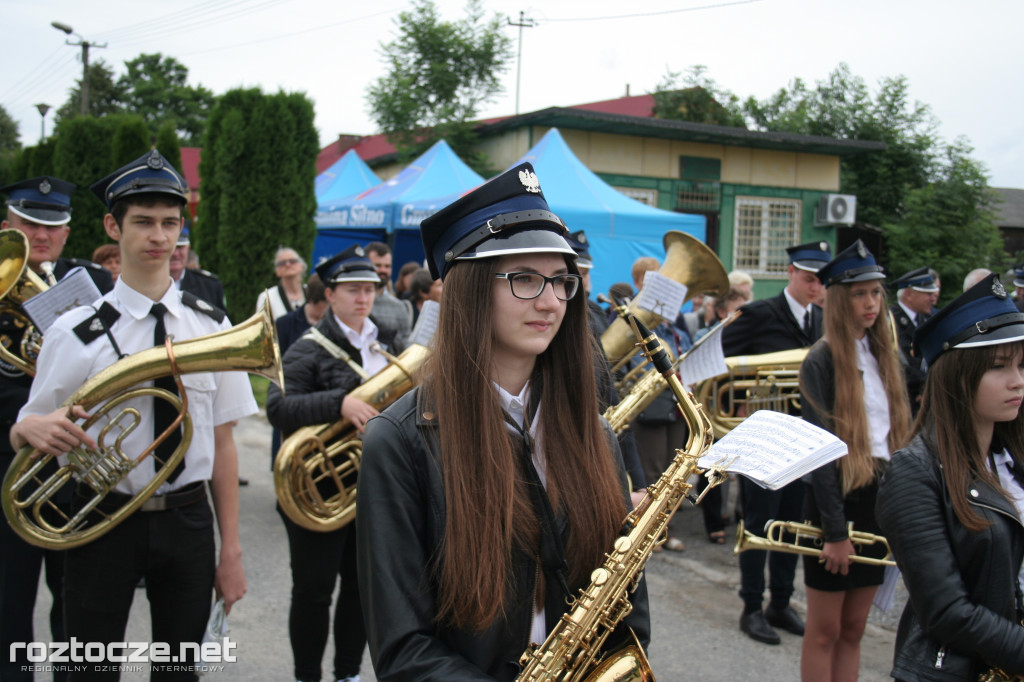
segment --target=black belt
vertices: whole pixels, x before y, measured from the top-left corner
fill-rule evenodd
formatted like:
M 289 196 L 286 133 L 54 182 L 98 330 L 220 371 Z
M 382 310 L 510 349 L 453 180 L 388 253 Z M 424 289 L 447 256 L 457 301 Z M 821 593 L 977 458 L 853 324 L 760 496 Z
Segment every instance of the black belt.
M 178 490 L 162 495 L 149 497 L 136 511 L 147 512 L 163 511 L 196 503 L 206 498 L 206 489 L 203 481 L 198 481 L 185 486 Z M 134 496 L 112 491 L 105 496 L 98 506 L 100 510 L 108 512 L 123 508 Z

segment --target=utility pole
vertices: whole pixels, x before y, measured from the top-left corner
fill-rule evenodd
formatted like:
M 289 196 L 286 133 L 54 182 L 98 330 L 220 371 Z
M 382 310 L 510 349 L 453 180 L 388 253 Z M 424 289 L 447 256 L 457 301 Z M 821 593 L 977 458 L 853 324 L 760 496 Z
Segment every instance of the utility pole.
M 537 23 L 531 18 L 526 18 L 523 11 L 519 11 L 519 23 L 512 22 L 510 18 L 507 21 L 510 26 L 515 26 L 519 27 L 518 36 L 517 67 L 515 109 L 515 114 L 519 115 L 519 103 L 520 83 L 521 63 L 522 41 L 522 29 L 525 27 L 534 27 Z
M 80 46 L 82 49 L 83 76 L 81 90 L 81 115 L 87 115 L 89 111 L 89 47 L 102 48 L 107 48 L 107 43 L 99 44 L 91 43 L 78 34 L 74 32 L 71 26 L 57 21 L 52 21 L 52 26 L 68 35 L 74 35 L 78 37 L 79 42 L 72 42 L 66 39 L 65 44 L 73 46 Z

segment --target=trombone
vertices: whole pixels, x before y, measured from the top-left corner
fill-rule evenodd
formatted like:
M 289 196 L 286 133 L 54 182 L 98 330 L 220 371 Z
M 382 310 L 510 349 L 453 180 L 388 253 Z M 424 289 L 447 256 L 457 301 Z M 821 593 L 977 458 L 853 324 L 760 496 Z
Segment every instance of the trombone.
M 737 539 L 734 549 L 734 555 L 747 550 L 766 550 L 820 557 L 824 544 L 824 532 L 813 524 L 777 520 L 769 521 L 765 527 L 766 537 L 761 537 L 745 530 L 742 519 L 737 526 Z M 884 547 L 885 555 L 881 559 L 857 553 L 849 555 L 850 561 L 871 565 L 896 566 L 888 541 L 883 536 L 854 530 L 851 522 L 848 526 L 848 535 L 856 550 L 860 550 L 875 546 Z M 783 540 L 783 533 L 789 533 L 795 537 L 791 542 Z

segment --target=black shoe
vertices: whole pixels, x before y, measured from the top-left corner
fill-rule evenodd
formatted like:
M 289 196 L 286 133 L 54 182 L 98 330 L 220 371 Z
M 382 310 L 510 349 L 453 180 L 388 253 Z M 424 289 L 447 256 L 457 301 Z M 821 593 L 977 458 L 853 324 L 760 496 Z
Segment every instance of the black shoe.
M 776 609 L 769 605 L 764 613 L 767 623 L 774 627 L 782 629 L 795 635 L 803 636 L 805 631 L 804 623 L 791 606 L 787 606 L 781 609 Z
M 742 614 L 740 620 L 740 629 L 750 637 L 755 640 L 763 643 L 775 645 L 780 644 L 781 639 L 768 623 L 763 612 L 759 610 Z
M 240 476 L 238 480 L 239 486 L 248 486 L 249 484 L 249 480 L 245 478 L 241 477 Z

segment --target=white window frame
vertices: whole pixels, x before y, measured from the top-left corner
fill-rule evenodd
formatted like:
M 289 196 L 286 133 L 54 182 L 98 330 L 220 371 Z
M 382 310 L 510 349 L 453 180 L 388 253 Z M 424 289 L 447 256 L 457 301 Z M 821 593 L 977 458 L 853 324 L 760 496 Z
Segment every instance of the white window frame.
M 613 188 L 630 198 L 655 208 L 658 207 L 658 189 L 630 188 L 616 186 Z
M 802 215 L 802 201 L 798 199 L 748 196 L 740 196 L 735 198 L 733 236 L 733 269 L 743 270 L 756 277 L 782 279 L 787 276 L 788 258 L 784 249 L 800 243 Z M 741 225 L 741 214 L 745 207 L 760 207 L 760 224 L 756 227 L 758 234 L 748 241 L 757 241 L 756 263 L 740 260 L 740 254 L 749 252 L 750 244 L 740 244 L 746 237 L 742 228 L 751 229 L 755 225 Z M 772 254 L 773 246 L 776 251 Z

